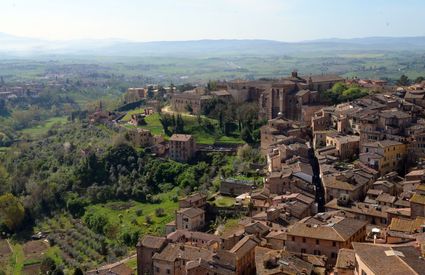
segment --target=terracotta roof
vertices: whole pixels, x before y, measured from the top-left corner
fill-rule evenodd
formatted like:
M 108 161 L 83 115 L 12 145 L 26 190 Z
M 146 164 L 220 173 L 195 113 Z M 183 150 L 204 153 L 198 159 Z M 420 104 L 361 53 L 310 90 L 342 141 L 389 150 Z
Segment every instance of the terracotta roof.
M 180 199 L 180 201 L 185 201 L 191 203 L 196 201 L 201 200 L 206 198 L 206 196 L 198 192 L 196 193 L 195 193 Z
M 367 143 L 366 143 L 362 146 L 369 147 L 379 147 L 384 148 L 390 146 L 403 145 L 403 143 L 397 141 L 391 140 L 380 140 L 382 141 L 378 141 Z
M 146 235 L 140 240 L 139 245 L 142 245 L 146 247 L 158 249 L 162 247 L 166 242 L 166 238 L 164 237 L 159 237 L 150 235 Z
M 363 243 L 352 243 L 355 253 L 368 268 L 375 274 L 424 274 L 425 259 L 421 258 L 418 250 L 411 246 L 392 246 L 378 245 Z
M 169 140 L 172 141 L 189 141 L 192 137 L 192 135 L 178 134 L 173 134 L 170 138 Z
M 409 118 L 412 116 L 409 114 L 404 112 L 397 109 L 392 109 L 394 110 L 386 110 L 379 113 L 380 116 L 383 117 L 388 118 L 397 117 L 395 118 L 404 119 Z
M 410 207 L 406 208 L 389 208 L 384 211 L 390 214 L 398 216 L 402 216 L 410 218 L 411 214 L 411 208 Z
M 397 198 L 396 197 L 391 195 L 387 193 L 383 193 L 379 195 L 376 199 L 378 202 L 391 203 L 391 204 L 395 202 Z
M 255 258 L 257 275 L 258 274 L 310 274 L 313 272 L 314 266 L 310 263 L 286 251 L 282 250 L 274 250 L 262 247 L 255 247 Z
M 97 269 L 97 270 L 88 271 L 87 274 L 88 275 L 134 275 L 135 271 L 123 263 L 118 263 L 120 264 L 113 264 L 107 265 Z
M 266 238 L 269 239 L 273 239 L 286 240 L 287 238 L 286 231 L 282 230 L 272 230 L 267 236 L 266 234 Z
M 338 241 L 345 242 L 356 233 L 364 227 L 366 226 L 367 222 L 349 218 L 339 217 L 333 217 L 326 222 L 319 222 L 315 219 L 310 217 L 311 218 L 306 218 L 296 223 L 289 228 L 287 235 L 299 236 L 304 237 L 319 239 Z
M 387 212 L 385 211 L 389 208 L 385 206 L 375 207 L 371 205 L 364 203 L 359 202 L 355 204 L 348 207 L 342 206 L 337 204 L 337 199 L 333 199 L 325 205 L 325 208 L 330 209 L 337 210 L 341 210 L 345 212 L 352 213 L 360 214 L 362 215 L 381 218 L 388 218 Z
M 201 258 L 207 260 L 212 260 L 213 252 L 209 250 L 195 247 L 187 245 L 177 244 L 170 244 L 165 247 L 161 253 L 157 253 L 151 258 L 154 260 L 160 260 L 164 261 L 173 262 L 179 258 L 187 261 L 191 260 L 195 260 Z
M 241 239 L 238 243 L 236 243 L 234 247 L 231 248 L 229 252 L 234 253 L 239 257 L 237 258 L 241 258 L 244 256 L 248 253 L 258 245 L 258 241 L 251 236 L 245 236 L 245 237 Z
M 198 216 L 204 213 L 205 211 L 199 208 L 192 207 L 190 208 L 183 208 L 176 211 L 181 214 L 182 214 L 191 218 L 197 217 Z
M 217 91 L 214 91 L 211 93 L 217 96 L 230 96 L 231 94 L 226 90 L 221 90 Z
M 355 255 L 354 250 L 350 249 L 343 248 L 339 250 L 337 260 L 335 267 L 336 268 L 343 269 L 347 269 L 354 270 L 355 266 Z
M 416 193 L 411 197 L 410 202 L 411 202 L 419 204 L 425 205 L 425 195 L 422 195 L 418 193 Z
M 218 236 L 211 234 L 195 231 L 181 230 L 177 230 L 167 235 L 167 239 L 172 240 L 170 241 L 174 242 L 178 241 L 180 238 L 184 237 L 186 240 L 195 239 L 202 240 L 208 242 L 216 242 L 221 243 L 221 238 Z
M 245 232 L 249 234 L 254 234 L 259 233 L 257 234 L 263 235 L 268 232 L 269 232 L 270 228 L 270 227 L 262 223 L 257 221 L 247 225 L 245 225 Z
M 367 191 L 367 195 L 371 195 L 378 196 L 382 194 L 383 192 L 382 190 L 376 189 L 370 189 Z
M 421 169 L 417 170 L 414 170 L 405 175 L 405 177 L 420 176 L 418 177 L 425 175 L 425 169 Z
M 425 226 L 425 217 L 418 217 L 414 220 L 411 220 L 399 218 L 394 218 L 391 220 L 391 224 L 389 226 L 389 230 L 401 232 L 411 233 L 415 233 L 418 230 L 422 228 L 422 226 Z
M 323 74 L 325 75 L 318 75 L 304 76 L 300 77 L 306 80 L 309 80 L 310 77 L 313 83 L 322 82 L 329 82 L 340 81 L 344 81 L 345 79 L 337 75 L 327 74 Z

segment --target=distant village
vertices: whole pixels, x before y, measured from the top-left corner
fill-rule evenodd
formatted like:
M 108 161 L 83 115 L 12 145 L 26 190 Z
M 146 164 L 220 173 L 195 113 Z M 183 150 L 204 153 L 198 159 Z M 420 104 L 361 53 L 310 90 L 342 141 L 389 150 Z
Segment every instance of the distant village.
M 267 160 L 264 179 L 261 187 L 250 181 L 223 179 L 219 191 L 220 195 L 235 197 L 236 204 L 230 207 L 218 207 L 210 203 L 207 194 L 197 192 L 180 199 L 174 221 L 166 225 L 166 234 L 162 236 L 144 235 L 137 245 L 137 274 L 242 274 L 425 274 L 425 103 L 425 82 L 406 87 L 390 86 L 383 80 L 345 79 L 335 75 L 301 76 L 295 70 L 290 76 L 272 80 L 245 81 L 241 80 L 218 82 L 216 91 L 209 92 L 201 87 L 181 93 L 170 91 L 171 111 L 186 112 L 189 107 L 193 114 L 200 114 L 203 105 L 214 98 L 238 102 L 256 102 L 259 107 L 259 117 L 268 121 L 261 129 L 261 153 Z M 159 156 L 167 156 L 177 161 L 186 162 L 194 157 L 200 149 L 192 135 L 174 134 L 166 141 L 160 136 L 155 136 L 145 129 L 137 129 L 133 134 L 139 145 L 151 147 Z M 337 83 L 354 84 L 370 91 L 368 96 L 335 105 L 323 102 L 322 94 Z M 237 224 L 231 227 L 220 227 L 214 232 L 208 231 L 207 222 L 218 214 L 239 218 Z M 147 108 L 143 114 L 132 117 L 130 123 L 137 125 L 156 110 L 152 101 L 152 108 Z M 145 88 L 131 88 L 126 95 L 134 100 L 146 97 Z M 110 273 L 121 266 L 107 266 Z

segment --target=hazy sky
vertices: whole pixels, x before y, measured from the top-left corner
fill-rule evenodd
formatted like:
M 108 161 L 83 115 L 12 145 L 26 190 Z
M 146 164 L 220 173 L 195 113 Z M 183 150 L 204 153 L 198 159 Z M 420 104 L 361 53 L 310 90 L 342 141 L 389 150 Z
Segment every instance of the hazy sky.
M 240 39 L 244 38 L 269 39 L 284 41 L 295 41 L 336 37 L 344 38 L 374 36 L 425 36 L 425 0 L 0 0 L 0 32 L 24 36 L 54 39 L 97 38 L 119 38 L 142 41 L 209 39 Z

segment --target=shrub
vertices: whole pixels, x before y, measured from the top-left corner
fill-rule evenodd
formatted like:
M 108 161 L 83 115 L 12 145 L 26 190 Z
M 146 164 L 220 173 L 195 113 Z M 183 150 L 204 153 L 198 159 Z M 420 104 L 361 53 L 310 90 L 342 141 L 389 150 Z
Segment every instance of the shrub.
M 159 208 L 155 209 L 155 215 L 158 217 L 163 217 L 165 214 L 165 210 L 162 208 Z
M 95 232 L 99 234 L 104 234 L 106 225 L 108 224 L 108 222 L 107 218 L 98 214 L 94 214 L 90 213 L 84 217 L 84 221 L 89 228 Z
M 135 215 L 139 217 L 143 215 L 143 210 L 141 209 L 137 209 L 135 213 L 137 214 Z
M 148 224 L 153 224 L 153 221 L 151 216 L 146 216 L 145 218 L 145 222 Z

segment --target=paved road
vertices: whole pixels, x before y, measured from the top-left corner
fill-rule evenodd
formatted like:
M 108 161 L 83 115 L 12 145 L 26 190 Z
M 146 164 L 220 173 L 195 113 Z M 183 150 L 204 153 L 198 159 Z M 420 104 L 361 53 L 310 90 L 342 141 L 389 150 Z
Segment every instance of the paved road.
M 320 172 L 319 163 L 314 153 L 314 149 L 310 148 L 309 153 L 310 165 L 312 166 L 313 174 L 313 184 L 315 185 L 316 191 L 316 201 L 318 205 L 318 211 L 320 212 L 324 212 L 324 206 L 325 202 L 324 197 L 324 190 L 321 179 L 320 178 Z

